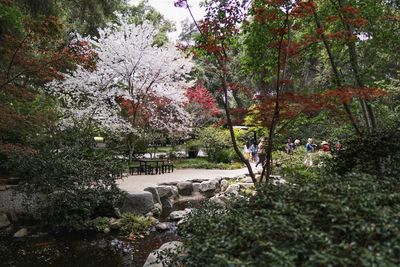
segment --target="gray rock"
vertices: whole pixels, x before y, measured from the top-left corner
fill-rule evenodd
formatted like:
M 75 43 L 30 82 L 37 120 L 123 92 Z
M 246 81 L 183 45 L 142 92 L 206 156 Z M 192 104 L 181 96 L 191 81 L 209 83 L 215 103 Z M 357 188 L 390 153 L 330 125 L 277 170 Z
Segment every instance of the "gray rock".
M 225 195 L 217 195 L 209 199 L 209 201 L 223 207 L 226 207 L 229 200 Z
M 162 204 L 161 203 L 160 197 L 158 191 L 155 187 L 148 187 L 143 190 L 146 191 L 147 191 L 153 194 L 153 199 L 154 203 L 158 203 Z
M 121 227 L 121 221 L 122 220 L 118 219 L 111 218 L 109 222 L 109 228 L 113 230 L 119 230 Z
M 220 184 L 221 189 L 222 193 L 224 191 L 226 191 L 226 189 L 227 189 L 229 185 L 228 181 L 224 179 L 225 180 L 222 180 Z
M 219 176 L 219 177 L 214 178 L 211 180 L 217 181 L 219 184 L 223 179 L 223 178 Z
M 169 214 L 169 219 L 176 221 L 178 221 L 186 217 L 192 210 L 190 209 L 186 209 L 184 210 L 177 211 L 171 212 L 170 216 Z
M 200 192 L 200 187 L 201 183 L 192 183 L 192 187 L 193 189 L 192 193 L 195 194 L 199 194 Z
M 238 184 L 231 184 L 233 185 L 229 185 L 225 192 L 227 194 L 231 194 L 238 195 L 240 190 L 240 185 Z
M 11 224 L 6 213 L 0 213 L 0 229 L 3 228 L 7 227 Z
M 172 193 L 172 199 L 176 199 L 180 197 L 179 196 L 178 188 L 175 186 L 172 187 L 172 191 L 173 195 Z
M 175 186 L 180 182 L 178 181 L 172 181 L 170 182 L 165 182 L 158 184 L 161 186 Z
M 159 216 L 162 212 L 162 204 L 160 203 L 156 203 L 151 211 L 152 212 L 154 216 Z
M 153 209 L 154 205 L 153 197 L 152 193 L 145 191 L 141 191 L 143 192 L 129 192 L 123 201 L 123 203 L 121 209 L 121 213 L 125 213 L 129 212 L 134 213 L 141 215 L 143 215 L 149 212 Z
M 169 222 L 159 222 L 159 223 L 155 225 L 155 228 L 160 231 L 166 231 L 174 228 L 175 227 L 173 223 Z
M 193 190 L 193 186 L 191 182 L 181 182 L 177 184 L 177 190 L 178 188 L 179 195 L 186 196 L 188 196 L 192 194 Z
M 159 195 L 160 199 L 167 198 L 173 196 L 174 192 L 173 191 L 173 187 L 171 186 L 164 186 L 160 185 L 162 186 L 157 186 L 156 189 Z
M 200 188 L 199 189 L 201 193 L 207 197 L 211 197 L 212 196 L 217 192 L 217 189 L 219 189 L 219 184 L 218 180 L 214 179 L 213 179 L 209 181 L 205 181 L 200 184 Z
M 28 235 L 28 232 L 26 228 L 23 228 L 21 229 L 14 234 L 15 239 L 16 238 L 20 238 L 24 237 Z
M 179 241 L 173 241 L 164 244 L 158 249 L 150 253 L 143 267 L 163 267 L 168 266 L 168 264 L 169 260 L 167 256 L 162 254 L 167 252 L 172 253 L 179 253 L 178 256 L 182 257 L 185 255 L 183 251 L 183 243 Z
M 164 198 L 160 201 L 162 201 L 162 212 L 167 214 L 172 211 L 174 203 L 172 199 L 168 198 Z
M 193 183 L 201 183 L 205 181 L 208 181 L 210 179 L 190 179 L 192 180 L 187 180 Z

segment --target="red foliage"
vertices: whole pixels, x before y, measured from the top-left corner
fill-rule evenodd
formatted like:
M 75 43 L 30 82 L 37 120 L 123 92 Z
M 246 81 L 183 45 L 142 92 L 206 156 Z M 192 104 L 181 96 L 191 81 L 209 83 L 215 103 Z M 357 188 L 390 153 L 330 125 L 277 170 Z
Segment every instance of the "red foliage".
M 280 115 L 279 120 L 290 120 L 302 113 L 309 115 L 316 114 L 324 110 L 336 114 L 341 114 L 340 108 L 343 103 L 350 104 L 354 98 L 372 100 L 387 95 L 387 93 L 378 88 L 355 88 L 348 86 L 345 87 L 335 88 L 322 93 L 310 95 L 298 95 L 291 92 L 283 93 L 280 97 Z M 262 122 L 264 126 L 271 124 L 271 119 L 273 115 L 273 108 L 275 104 L 275 97 L 270 95 L 264 95 L 260 99 L 256 110 L 260 111 L 258 114 L 257 120 Z
M 304 18 L 313 14 L 313 13 L 316 9 L 317 6 L 315 2 L 308 2 L 300 1 L 302 2 L 297 2 L 293 9 L 292 8 L 290 15 L 296 18 Z
M 217 116 L 220 114 L 220 110 L 218 109 L 217 104 L 214 97 L 213 97 L 207 89 L 200 84 L 197 84 L 193 87 L 191 87 L 187 89 L 185 94 L 188 99 L 188 104 L 194 104 L 200 107 L 203 111 L 208 113 L 212 115 L 213 116 Z

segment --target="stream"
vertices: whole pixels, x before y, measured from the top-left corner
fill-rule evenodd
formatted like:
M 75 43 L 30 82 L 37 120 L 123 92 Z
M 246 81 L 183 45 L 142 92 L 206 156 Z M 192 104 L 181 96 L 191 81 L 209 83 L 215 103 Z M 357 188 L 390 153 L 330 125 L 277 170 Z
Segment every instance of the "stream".
M 5 267 L 93 267 L 134 267 L 138 266 L 142 267 L 146 260 L 149 253 L 160 247 L 163 243 L 180 239 L 174 231 L 160 232 L 154 231 L 142 239 L 132 240 L 124 239 L 115 235 L 76 233 L 69 235 L 65 235 L 34 237 L 30 237 L 18 239 L 4 236 L 0 237 L 0 266 Z

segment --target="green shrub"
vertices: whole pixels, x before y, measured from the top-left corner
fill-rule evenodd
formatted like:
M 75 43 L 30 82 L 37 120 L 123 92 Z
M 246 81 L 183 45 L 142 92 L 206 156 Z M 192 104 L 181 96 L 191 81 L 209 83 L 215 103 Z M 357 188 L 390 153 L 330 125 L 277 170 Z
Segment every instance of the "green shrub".
M 144 232 L 148 230 L 152 224 L 152 222 L 149 218 L 135 214 L 131 213 L 124 213 L 123 215 L 122 213 L 121 224 L 121 232 L 126 235 L 134 234 L 138 234 Z
M 233 148 L 225 148 L 214 152 L 212 161 L 220 163 L 229 163 L 240 160 Z
M 107 217 L 96 217 L 96 218 L 89 221 L 87 225 L 89 229 L 90 228 L 93 229 L 99 232 L 104 232 L 109 226 L 109 220 L 111 220 Z
M 54 133 L 52 137 L 47 137 L 36 154 L 13 159 L 18 177 L 23 178 L 25 182 L 19 188 L 26 196 L 26 202 L 28 205 L 33 197 L 38 201 L 36 209 L 32 210 L 43 226 L 48 227 L 56 231 L 63 230 L 79 230 L 85 228 L 89 220 L 98 216 L 106 216 L 112 214 L 120 198 L 120 191 L 116 184 L 117 177 L 110 174 L 118 173 L 119 167 L 111 155 L 107 151 L 96 149 L 92 136 L 75 129 L 75 130 Z
M 400 173 L 400 143 L 398 139 L 399 137 L 399 127 L 393 127 L 393 128 L 375 132 L 373 134 L 362 137 L 358 137 L 347 140 L 344 144 L 344 150 L 337 154 L 335 158 L 328 164 L 328 171 L 344 174 L 350 172 L 359 172 L 368 173 L 373 175 L 384 176 L 399 177 Z
M 294 182 L 301 184 L 307 183 L 311 181 L 319 179 L 320 172 L 320 168 L 326 160 L 329 154 L 321 153 L 312 153 L 313 167 L 307 167 L 304 163 L 305 158 L 306 154 L 305 148 L 299 147 L 292 154 L 288 154 L 284 152 L 280 151 L 274 152 L 273 156 L 274 160 L 274 173 L 282 176 L 286 180 L 290 182 Z
M 229 131 L 220 128 L 212 127 L 208 127 L 201 130 L 199 134 L 198 140 L 201 142 L 202 146 L 207 154 L 209 161 L 215 162 L 219 163 L 220 162 L 228 163 L 237 158 L 234 150 L 230 148 L 232 147 L 231 142 Z
M 188 168 L 199 169 L 239 169 L 243 167 L 243 164 L 239 162 L 229 163 L 219 163 L 211 162 L 206 158 L 191 158 L 187 159 L 182 159 L 174 161 L 174 164 L 175 168 L 180 169 Z
M 179 233 L 187 251 L 184 266 L 400 266 L 400 242 L 400 185 L 398 179 L 386 178 L 378 179 L 374 176 L 358 174 L 320 179 L 302 186 L 267 184 L 253 197 L 234 200 L 232 204 L 225 209 L 210 205 L 189 215 L 187 222 L 180 227 Z

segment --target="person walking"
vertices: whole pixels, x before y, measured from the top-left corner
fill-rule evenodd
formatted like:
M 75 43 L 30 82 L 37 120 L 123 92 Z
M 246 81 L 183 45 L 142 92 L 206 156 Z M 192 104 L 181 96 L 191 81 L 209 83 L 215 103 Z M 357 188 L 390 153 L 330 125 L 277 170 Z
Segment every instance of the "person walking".
M 257 162 L 258 156 L 257 158 L 258 149 L 258 145 L 255 143 L 253 143 L 250 147 L 251 156 L 252 158 L 252 162 L 255 162 L 253 163 Z
M 246 159 L 250 161 L 252 159 L 251 152 L 249 145 L 249 144 L 247 141 L 244 146 L 244 155 Z
M 291 139 L 290 137 L 287 141 L 285 149 L 287 154 L 292 154 L 294 149 L 294 144 Z
M 266 147 L 265 140 L 262 138 L 258 146 L 258 160 L 256 164 L 256 168 L 261 162 L 262 167 L 263 166 L 266 159 Z
M 314 147 L 312 142 L 313 142 L 312 138 L 308 138 L 306 146 L 306 152 L 307 152 L 305 156 L 304 163 L 307 167 L 312 167 L 313 163 L 312 158 L 312 152 L 314 151 Z
M 295 149 L 300 146 L 301 142 L 301 140 L 297 138 L 296 140 L 295 138 L 294 145 L 294 149 Z

